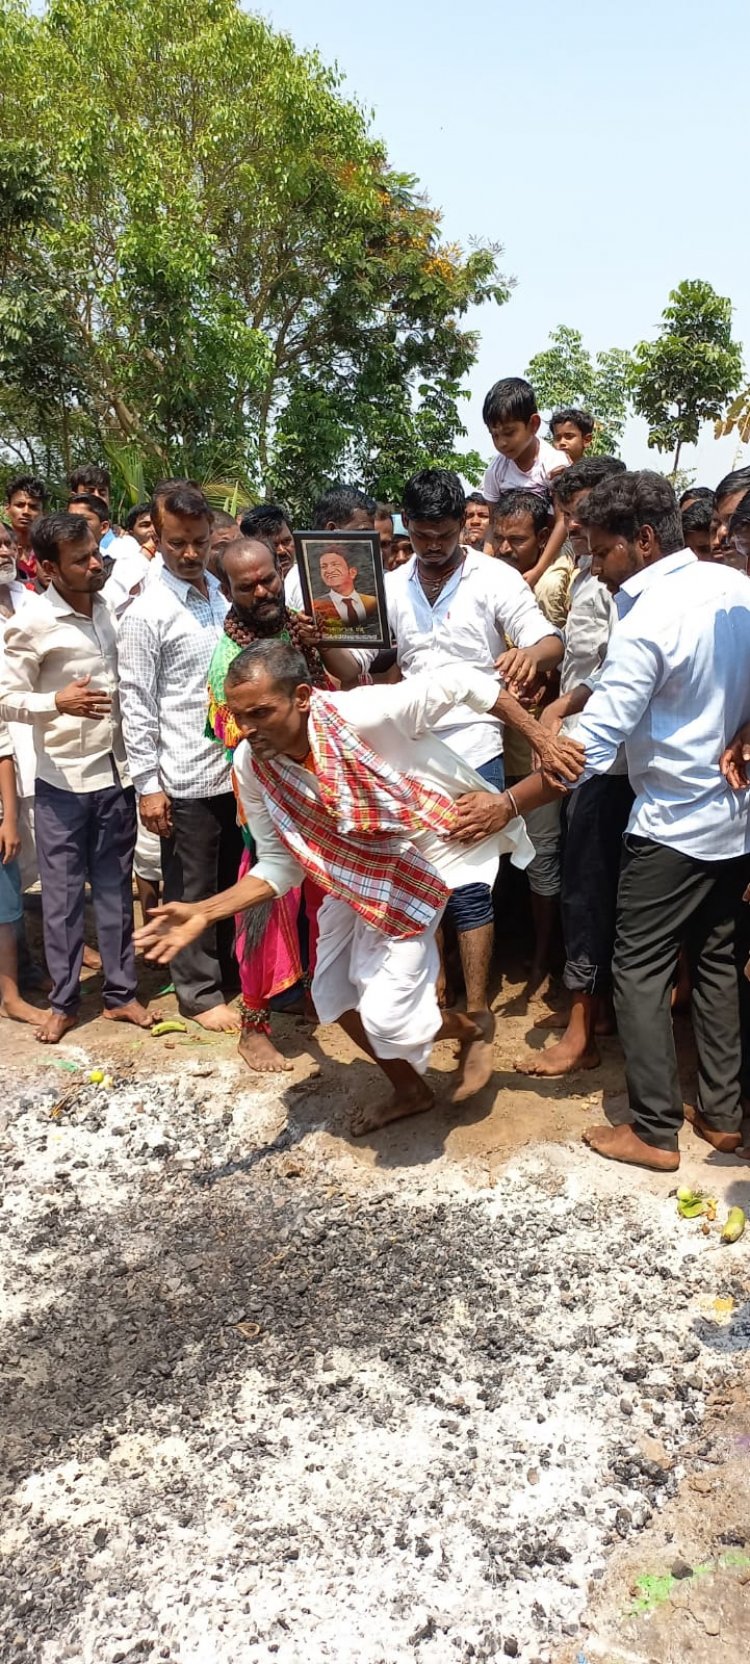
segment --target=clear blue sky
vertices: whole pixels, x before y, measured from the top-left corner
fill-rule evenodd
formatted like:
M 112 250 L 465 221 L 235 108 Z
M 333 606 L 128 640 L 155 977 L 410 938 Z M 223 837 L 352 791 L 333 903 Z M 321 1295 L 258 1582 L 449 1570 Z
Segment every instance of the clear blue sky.
M 684 278 L 705 278 L 735 304 L 735 333 L 745 344 L 745 363 L 750 379 L 750 222 L 748 196 L 746 65 L 750 62 L 750 4 L 745 0 L 542 0 L 516 7 L 504 0 L 381 0 L 366 6 L 351 0 L 277 0 L 258 8 L 302 48 L 315 47 L 346 74 L 346 91 L 367 109 L 395 167 L 415 173 L 432 201 L 443 209 L 445 236 L 466 244 L 473 238 L 503 242 L 505 270 L 518 280 L 509 305 L 476 311 L 482 342 L 465 419 L 472 443 L 486 453 L 487 437 L 481 421 L 481 398 L 494 378 L 521 372 L 558 322 L 580 328 L 589 350 L 630 345 L 653 332 L 671 288 Z M 685 467 L 697 464 L 702 482 L 713 484 L 735 463 L 735 439 L 716 443 L 709 428 L 696 451 L 684 452 Z M 647 452 L 644 423 L 630 423 L 624 450 L 631 466 L 656 465 L 656 453 Z

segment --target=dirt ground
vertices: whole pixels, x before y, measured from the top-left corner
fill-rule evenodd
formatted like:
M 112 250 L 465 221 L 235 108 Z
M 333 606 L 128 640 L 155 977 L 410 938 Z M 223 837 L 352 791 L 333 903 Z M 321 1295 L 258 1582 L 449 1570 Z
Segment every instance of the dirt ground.
M 274 1018 L 274 1033 L 293 1064 L 293 1074 L 258 1083 L 235 1062 L 233 1037 L 206 1037 L 190 1024 L 190 1034 L 159 1039 L 117 1028 L 97 1017 L 99 984 L 96 974 L 87 978 L 80 1025 L 55 1053 L 45 1052 L 23 1025 L 0 1024 L 0 1058 L 9 1098 L 0 1116 L 0 1150 L 6 1175 L 29 1179 L 9 1192 L 2 1217 L 36 1256 L 42 1281 L 7 1288 L 10 1351 L 2 1372 L 2 1418 L 13 1446 L 7 1484 L 7 1530 L 1 1540 L 0 1596 L 13 1597 L 1 1628 L 0 1658 L 57 1664 L 58 1658 L 98 1664 L 150 1655 L 183 1663 L 222 1664 L 228 1658 L 398 1663 L 407 1658 L 438 1664 L 453 1660 L 519 1658 L 549 1664 L 709 1664 L 721 1650 L 727 1656 L 750 1657 L 750 1395 L 746 1351 L 750 1345 L 750 1247 L 747 1238 L 730 1251 L 677 1220 L 668 1178 L 624 1172 L 588 1156 L 579 1133 L 604 1115 L 614 1121 L 625 1111 L 620 1048 L 615 1037 L 602 1040 L 602 1068 L 564 1082 L 536 1082 L 513 1069 L 524 1046 L 549 1044 L 549 1037 L 531 1027 L 516 966 L 504 972 L 497 989 L 496 1079 L 480 1099 L 458 1112 L 446 1101 L 453 1058 L 447 1045 L 435 1048 L 436 1112 L 355 1142 L 348 1134 L 348 1111 L 382 1092 L 374 1070 L 336 1030 L 312 1030 L 301 1018 Z M 142 1197 L 165 1223 L 189 1184 L 200 1185 L 185 1237 L 161 1247 L 161 1269 L 175 1281 L 177 1316 L 184 1264 L 202 1256 L 201 1231 L 217 1231 L 222 1241 L 256 1230 L 265 1206 L 278 1219 L 288 1204 L 278 1196 L 311 1197 L 328 1231 L 328 1209 L 346 1199 L 349 1217 L 363 1208 L 381 1208 L 391 1239 L 409 1257 L 409 1238 L 397 1222 L 406 1207 L 417 1235 L 424 1231 L 424 1258 L 417 1260 L 401 1300 L 409 1316 L 409 1285 L 413 1294 L 416 1331 L 427 1319 L 420 1309 L 430 1265 L 441 1266 L 441 1229 L 448 1253 L 462 1253 L 451 1220 L 476 1218 L 511 1226 L 518 1242 L 529 1227 L 535 1257 L 515 1270 L 520 1279 L 543 1273 L 552 1325 L 565 1325 L 565 1307 L 604 1333 L 608 1323 L 597 1305 L 597 1239 L 602 1253 L 599 1293 L 608 1297 L 611 1262 L 621 1239 L 629 1281 L 619 1289 L 628 1305 L 643 1306 L 647 1321 L 634 1328 L 635 1355 L 663 1352 L 671 1373 L 663 1391 L 651 1388 L 645 1399 L 645 1364 L 625 1370 L 618 1411 L 626 1419 L 615 1468 L 628 1496 L 613 1496 L 604 1524 L 595 1521 L 608 1482 L 593 1468 L 579 1498 L 551 1487 L 542 1524 L 550 1531 L 550 1513 L 560 1508 L 561 1541 L 570 1541 L 557 1573 L 548 1569 L 530 1607 L 521 1552 L 516 1582 L 500 1582 L 494 1618 L 490 1610 L 472 1630 L 474 1612 L 435 1612 L 419 1581 L 403 1599 L 417 1599 L 403 1638 L 396 1627 L 382 1631 L 381 1652 L 358 1633 L 358 1579 L 346 1583 L 340 1599 L 354 1624 L 348 1641 L 335 1634 L 322 1605 L 317 1628 L 315 1607 L 307 1591 L 308 1633 L 294 1638 L 294 1618 L 283 1619 L 296 1549 L 269 1548 L 268 1563 L 281 1560 L 273 1622 L 245 1571 L 248 1596 L 234 1630 L 230 1609 L 227 1634 L 220 1609 L 226 1589 L 218 1570 L 203 1634 L 181 1630 L 170 1607 L 164 1616 L 154 1591 L 141 1591 L 145 1605 L 128 1617 L 128 1600 L 118 1597 L 118 1564 L 111 1564 L 105 1599 L 95 1606 L 101 1570 L 72 1572 L 64 1522 L 52 1504 L 52 1478 L 68 1493 L 72 1452 L 98 1509 L 105 1493 L 91 1480 L 91 1451 L 113 1449 L 113 1441 L 136 1429 L 132 1408 L 144 1396 L 139 1388 L 125 1412 L 113 1385 L 125 1368 L 123 1354 L 111 1351 L 111 1325 L 149 1325 L 153 1316 L 147 1289 L 142 1311 L 136 1279 L 123 1309 L 115 1283 L 142 1265 L 143 1216 L 127 1215 L 140 1181 L 138 1162 L 147 1164 Z M 91 1343 L 91 1379 L 82 1363 L 74 1381 L 84 1414 L 73 1411 L 67 1351 L 75 1350 L 75 1325 L 86 1325 L 85 1304 L 74 1314 L 66 1294 L 73 1263 L 65 1255 L 82 1255 L 94 1240 L 99 1195 L 105 1238 L 94 1249 L 111 1257 L 109 1282 L 98 1264 L 85 1271 L 100 1307 L 109 1309 L 105 1390 L 96 1388 L 95 1349 Z M 739 1202 L 750 1210 L 750 1167 L 708 1151 L 685 1127 L 680 1180 L 710 1189 L 722 1210 Z M 249 1301 L 244 1260 L 238 1260 L 245 1291 L 234 1298 L 230 1269 L 221 1273 L 221 1298 L 235 1309 L 225 1319 L 234 1330 L 247 1331 L 248 1348 L 222 1360 L 239 1378 L 251 1367 L 254 1332 L 270 1328 L 263 1276 L 252 1281 L 258 1300 Z M 309 1328 L 308 1345 L 299 1353 L 299 1330 L 309 1323 L 308 1305 L 296 1322 L 298 1340 L 288 1344 L 290 1373 L 304 1399 L 306 1373 L 339 1366 L 344 1392 L 351 1388 L 351 1353 L 341 1340 L 326 1362 L 326 1341 Z M 527 1335 L 535 1369 L 549 1368 L 556 1349 L 576 1367 L 573 1335 L 544 1330 L 544 1303 L 531 1305 L 519 1282 L 519 1357 Z M 173 1434 L 179 1419 L 191 1418 L 191 1375 L 181 1373 L 173 1358 L 167 1363 Z M 58 1605 L 49 1593 L 58 1572 L 45 1571 L 45 1621 L 34 1622 L 33 1568 L 53 1544 L 50 1566 L 62 1567 Z M 543 1211 L 570 1195 L 555 1230 L 568 1230 L 573 1212 L 589 1232 L 579 1261 L 579 1236 L 560 1236 L 559 1266 Z M 122 1128 L 85 1081 L 95 1064 L 115 1078 Z M 452 1516 L 451 1488 L 459 1490 L 467 1477 L 461 1462 L 448 1467 L 434 1511 L 447 1521 Z M 216 1536 L 225 1509 L 237 1508 L 217 1494 L 203 1503 L 206 1544 Z M 686 1018 L 677 1018 L 686 1099 L 692 1098 L 692 1043 Z M 53 1166 L 63 1160 L 63 1199 L 76 1192 L 71 1211 L 88 1235 L 67 1238 L 68 1215 L 52 1180 Z M 418 1345 L 410 1387 L 423 1419 L 436 1395 L 420 1370 Z M 664 1339 L 679 1305 L 680 1265 L 685 1266 L 685 1328 L 675 1333 L 673 1362 Z M 153 1502 L 141 1527 L 142 1554 L 164 1533 Z M 280 1479 L 285 1521 L 297 1518 L 293 1472 Z M 511 1525 L 520 1506 L 512 1483 L 506 1494 L 497 1483 L 499 1523 L 504 1509 Z M 701 1381 L 680 1370 L 677 1353 L 687 1334 Z M 128 1113 L 156 1103 L 145 1144 Z M 61 1319 L 57 1348 L 42 1333 L 40 1311 Z M 659 1296 L 660 1237 L 675 1280 Z M 375 1354 L 392 1369 L 409 1330 L 396 1330 L 401 1340 Z M 164 975 L 143 966 L 143 992 L 153 1000 Z M 527 1428 L 514 1446 L 524 1472 L 533 1445 Z M 115 1522 L 101 1526 L 100 1564 L 115 1542 Z M 201 1125 L 201 1092 L 212 1090 L 214 1123 Z M 305 1205 L 298 1200 L 300 1240 L 314 1242 Z M 432 1533 L 417 1534 L 416 1559 L 428 1557 Z M 133 1150 L 133 1198 L 128 1194 L 128 1165 L 112 1165 Z M 456 1581 L 457 1603 L 475 1602 L 467 1582 Z M 171 1091 L 182 1107 L 177 1132 L 170 1126 Z M 367 1395 L 370 1370 L 365 1348 L 358 1362 Z M 275 1256 L 273 1230 L 259 1266 L 270 1265 Z M 299 1399 L 290 1398 L 280 1414 L 301 1417 Z M 143 1613 L 153 1603 L 153 1638 L 143 1630 Z M 172 995 L 160 995 L 163 1015 L 176 1013 Z M 101 1155 L 91 1155 L 91 1128 L 99 1129 Z M 449 1450 L 456 1435 L 453 1421 L 442 1420 Z M 326 1287 L 321 1268 L 309 1272 L 309 1284 Z M 446 1414 L 462 1418 L 462 1395 Z M 225 1410 L 214 1438 L 226 1438 Z M 466 1306 L 468 1280 L 455 1295 Z M 538 1483 L 530 1468 L 521 1488 Z M 391 1601 L 392 1572 L 381 1599 Z M 282 1380 L 284 1348 L 276 1334 Z M 484 1375 L 484 1396 L 491 1391 L 491 1373 Z M 88 1512 L 85 1528 L 102 1515 Z

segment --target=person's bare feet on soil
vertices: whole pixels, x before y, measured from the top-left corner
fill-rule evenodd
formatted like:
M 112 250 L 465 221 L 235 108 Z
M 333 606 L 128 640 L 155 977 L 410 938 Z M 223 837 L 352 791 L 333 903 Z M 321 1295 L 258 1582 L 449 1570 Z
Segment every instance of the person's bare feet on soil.
M 615 1126 L 597 1126 L 583 1133 L 583 1140 L 593 1152 L 609 1160 L 663 1172 L 675 1172 L 680 1166 L 680 1156 L 678 1151 L 663 1150 L 650 1145 L 641 1139 L 630 1124 Z
M 476 1025 L 477 1035 L 462 1042 L 459 1050 L 458 1079 L 455 1087 L 451 1094 L 451 1100 L 455 1103 L 464 1102 L 483 1089 L 488 1083 L 492 1075 L 494 1063 L 493 1046 L 495 1027 L 495 1017 L 491 1011 L 467 1012 L 467 1017 Z
M 515 1063 L 516 1072 L 538 1077 L 553 1078 L 563 1076 L 581 1070 L 591 1070 L 597 1068 L 601 1061 L 599 1053 L 593 1045 L 583 1050 L 564 1040 L 538 1053 L 530 1052 L 521 1056 Z
M 353 1136 L 360 1137 L 398 1120 L 426 1112 L 433 1108 L 435 1100 L 433 1092 L 421 1079 L 413 1088 L 399 1093 L 384 1103 L 369 1109 L 364 1106 L 354 1111 L 351 1122 L 351 1131 Z
M 263 1073 L 290 1072 L 293 1066 L 276 1048 L 267 1034 L 260 1031 L 247 1030 L 242 1033 L 238 1048 L 239 1055 L 251 1071 Z
M 128 1023 L 140 1028 L 149 1029 L 157 1022 L 162 1021 L 162 1014 L 158 1012 L 150 1012 L 135 999 L 123 1005 L 112 1008 L 104 1008 L 102 1016 L 111 1021 Z
M 95 970 L 100 970 L 102 967 L 102 961 L 101 956 L 97 950 L 85 944 L 83 951 L 83 957 L 82 964 L 86 969 Z
M 19 995 L 6 997 L 0 1006 L 0 1011 L 8 1019 L 34 1025 L 38 1025 L 43 1014 L 40 1008 L 32 1005 Z
M 685 1119 L 691 1126 L 696 1135 L 721 1153 L 741 1153 L 742 1136 L 740 1132 L 732 1133 L 716 1129 L 707 1123 L 697 1108 L 685 1104 L 684 1109 Z
M 77 1015 L 67 1015 L 50 1010 L 45 1015 L 40 1025 L 36 1031 L 36 1037 L 41 1043 L 53 1045 L 58 1043 L 68 1031 L 75 1027 L 77 1022 Z
M 241 1029 L 241 1023 L 239 1013 L 226 1004 L 221 1004 L 201 1012 L 190 1013 L 190 1020 L 198 1024 L 207 1030 L 215 1032 L 235 1032 Z

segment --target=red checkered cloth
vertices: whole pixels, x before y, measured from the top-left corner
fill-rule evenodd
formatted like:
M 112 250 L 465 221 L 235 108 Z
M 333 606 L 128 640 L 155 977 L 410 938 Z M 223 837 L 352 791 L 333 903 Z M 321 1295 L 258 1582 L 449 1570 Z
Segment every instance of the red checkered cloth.
M 370 924 L 388 937 L 410 937 L 424 930 L 447 900 L 449 888 L 412 842 L 413 835 L 428 829 L 446 838 L 455 827 L 455 803 L 444 793 L 427 787 L 415 778 L 398 772 L 368 746 L 341 716 L 330 696 L 313 690 L 308 730 L 314 773 L 301 769 L 282 755 L 269 762 L 253 758 L 253 770 L 261 786 L 278 836 L 307 874 L 326 891 L 347 903 Z

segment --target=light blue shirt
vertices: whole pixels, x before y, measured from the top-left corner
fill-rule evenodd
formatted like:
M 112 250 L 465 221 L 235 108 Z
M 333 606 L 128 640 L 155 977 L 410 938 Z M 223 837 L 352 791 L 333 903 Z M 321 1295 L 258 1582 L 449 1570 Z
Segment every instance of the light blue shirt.
M 750 716 L 750 580 L 733 569 L 700 561 L 688 550 L 683 550 L 662 559 L 631 577 L 615 597 L 619 617 L 599 680 L 586 707 L 576 736 L 586 749 L 586 767 L 580 781 L 609 771 L 619 746 L 624 740 L 631 783 L 636 795 L 627 831 L 701 860 L 729 859 L 750 852 L 750 792 L 732 792 L 717 766 L 722 751 Z

